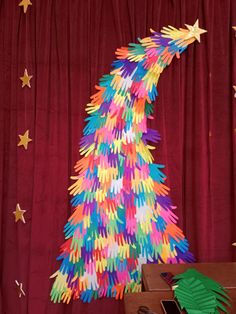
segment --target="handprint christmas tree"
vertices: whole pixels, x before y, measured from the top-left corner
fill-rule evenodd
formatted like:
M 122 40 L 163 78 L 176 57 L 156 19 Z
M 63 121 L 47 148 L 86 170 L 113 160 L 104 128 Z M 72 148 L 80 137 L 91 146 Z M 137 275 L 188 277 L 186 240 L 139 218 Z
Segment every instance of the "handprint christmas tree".
M 179 58 L 181 53 L 196 40 L 200 41 L 200 34 L 206 32 L 199 28 L 197 20 L 193 26 L 187 25 L 187 29 L 177 29 L 170 26 L 162 28 L 161 33 L 151 30 L 151 36 L 140 40 L 138 44 L 132 44 L 116 51 L 117 59 L 112 65 L 112 71 L 100 79 L 96 94 L 92 96 L 86 110 L 89 114 L 80 145 L 80 152 L 83 157 L 77 163 L 74 170 L 79 174 L 72 178 L 76 181 L 69 189 L 73 196 L 72 203 L 74 210 L 64 229 L 66 241 L 61 247 L 59 259 L 61 263 L 60 269 L 51 277 L 56 277 L 51 293 L 51 299 L 55 302 L 69 302 L 71 298 L 81 298 L 84 302 L 102 296 L 121 298 L 124 292 L 135 292 L 141 290 L 141 265 L 145 263 L 178 263 L 191 262 L 194 258 L 188 250 L 189 245 L 182 232 L 176 224 L 177 218 L 173 211 L 172 203 L 168 195 L 169 188 L 164 184 L 165 176 L 162 171 L 163 165 L 155 164 L 152 156 L 150 142 L 158 143 L 159 135 L 156 130 L 148 128 L 147 123 L 153 111 L 152 103 L 157 95 L 156 85 L 162 72 L 171 62 L 175 56 Z

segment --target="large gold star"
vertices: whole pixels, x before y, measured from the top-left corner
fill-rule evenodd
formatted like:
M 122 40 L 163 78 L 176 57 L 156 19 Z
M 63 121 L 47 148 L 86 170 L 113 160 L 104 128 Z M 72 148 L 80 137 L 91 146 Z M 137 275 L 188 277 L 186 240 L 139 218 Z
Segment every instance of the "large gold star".
M 18 282 L 16 279 L 15 281 L 17 288 L 17 292 L 20 299 L 22 295 L 25 296 L 25 293 L 23 289 L 23 284 Z
M 16 206 L 16 211 L 13 212 L 13 213 L 15 216 L 15 222 L 18 222 L 20 220 L 24 223 L 26 223 L 24 217 L 24 212 L 25 214 L 26 210 L 21 210 L 20 206 L 18 203 Z
M 23 0 L 17 5 L 22 6 L 23 6 L 24 13 L 26 13 L 29 5 L 31 5 L 33 4 L 29 1 L 31 0 Z
M 200 41 L 200 35 L 208 31 L 200 28 L 199 27 L 199 23 L 198 18 L 193 26 L 191 25 L 185 24 L 185 25 L 188 29 L 189 30 L 189 34 L 188 34 L 187 38 L 190 38 L 195 37 L 199 43 Z
M 29 130 L 28 130 L 23 134 L 25 135 L 17 135 L 20 137 L 20 141 L 17 146 L 24 146 L 24 147 L 26 151 L 28 147 L 28 143 L 32 141 L 33 140 L 29 138 Z
M 28 75 L 27 69 L 25 69 L 24 72 L 24 76 L 20 77 L 20 79 L 22 82 L 22 88 L 25 86 L 29 86 L 27 87 L 31 88 L 30 81 L 33 76 L 32 75 Z

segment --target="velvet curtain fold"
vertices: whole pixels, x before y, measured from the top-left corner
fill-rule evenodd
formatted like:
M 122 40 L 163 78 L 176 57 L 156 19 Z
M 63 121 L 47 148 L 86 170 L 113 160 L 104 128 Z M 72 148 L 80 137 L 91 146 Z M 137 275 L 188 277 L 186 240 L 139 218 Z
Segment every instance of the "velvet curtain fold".
M 1 288 L 0 299 L 1 313 L 12 314 L 24 314 L 123 313 L 123 303 L 110 299 L 102 299 L 89 304 L 73 301 L 68 305 L 51 303 L 49 297 L 52 283 L 48 277 L 60 266 L 56 260 L 60 246 L 64 241 L 63 228 L 71 212 L 70 199 L 67 189 L 71 183 L 70 176 L 74 174 L 73 166 L 79 158 L 79 142 L 84 125 L 85 107 L 94 91 L 94 86 L 102 75 L 109 72 L 116 48 L 126 45 L 150 34 L 149 29 L 159 30 L 164 26 L 184 27 L 184 23 L 193 25 L 198 17 L 200 26 L 209 31 L 201 37 L 201 42 L 193 45 L 163 73 L 158 86 L 159 93 L 151 126 L 160 132 L 162 140 L 154 152 L 155 162 L 166 165 L 167 184 L 171 189 L 170 196 L 177 207 L 175 212 L 179 218 L 179 225 L 184 230 L 197 261 L 236 261 L 236 249 L 230 244 L 236 240 L 235 187 L 235 145 L 236 131 L 235 100 L 232 86 L 236 84 L 236 40 L 232 26 L 236 24 L 236 2 L 232 0 L 106 0 L 68 1 L 56 0 L 33 1 L 26 14 L 18 5 L 18 1 L 0 0 L 0 128 L 0 181 L 1 197 L 0 220 L 0 272 Z M 33 141 L 29 145 L 27 150 L 17 146 L 20 137 L 28 128 Z M 18 202 L 25 211 L 26 225 L 21 222 L 15 223 L 13 213 Z M 20 79 L 26 67 L 32 76 L 31 88 L 22 88 Z M 19 299 L 15 290 L 15 279 L 22 283 L 27 296 Z

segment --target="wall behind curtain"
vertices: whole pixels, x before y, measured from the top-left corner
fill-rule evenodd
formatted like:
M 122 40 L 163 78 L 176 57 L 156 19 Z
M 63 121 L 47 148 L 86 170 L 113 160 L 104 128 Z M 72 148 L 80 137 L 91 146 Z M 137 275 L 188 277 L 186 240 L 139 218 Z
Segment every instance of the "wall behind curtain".
M 236 2 L 228 0 L 103 0 L 71 1 L 55 0 L 33 1 L 26 15 L 15 0 L 0 0 L 0 98 L 1 102 L 0 121 L 0 178 L 1 204 L 0 225 L 1 313 L 11 314 L 122 313 L 122 303 L 106 299 L 84 304 L 77 300 L 67 305 L 54 305 L 48 300 L 52 282 L 48 278 L 61 265 L 56 260 L 60 245 L 64 242 L 63 227 L 71 213 L 70 198 L 67 192 L 74 165 L 79 158 L 79 141 L 84 126 L 85 104 L 89 102 L 89 96 L 95 92 L 94 87 L 101 75 L 109 72 L 115 49 L 149 35 L 149 27 L 158 30 L 167 24 L 183 28 L 185 23 L 192 24 L 199 18 L 201 27 L 207 29 L 208 33 L 201 36 L 201 44 L 195 43 L 163 73 L 158 87 L 159 95 L 155 108 L 155 119 L 151 124 L 162 134 L 162 141 L 154 153 L 156 162 L 166 164 L 167 183 L 171 189 L 171 198 L 177 206 L 176 213 L 179 217 L 179 224 L 184 231 L 198 261 L 236 261 L 236 249 L 230 245 L 236 238 L 235 187 L 235 145 L 236 129 L 235 112 L 236 100 L 233 96 L 232 84 L 236 85 L 236 40 L 232 28 L 236 23 Z M 33 140 L 26 151 L 21 147 L 17 148 L 18 134 L 22 134 L 30 129 L 30 136 Z M 22 89 L 19 77 L 23 75 L 25 66 L 33 76 L 31 89 Z M 25 211 L 26 224 L 15 223 L 13 213 L 17 202 Z M 15 289 L 15 279 L 23 283 L 27 297 L 19 299 Z

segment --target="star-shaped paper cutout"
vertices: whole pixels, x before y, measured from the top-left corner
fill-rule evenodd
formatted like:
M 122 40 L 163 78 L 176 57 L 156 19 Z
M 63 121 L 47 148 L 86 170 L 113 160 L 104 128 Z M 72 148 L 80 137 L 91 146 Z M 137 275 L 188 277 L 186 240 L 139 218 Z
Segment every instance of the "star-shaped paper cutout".
M 236 85 L 233 85 L 234 93 L 234 98 L 236 98 Z
M 199 27 L 199 23 L 198 18 L 193 26 L 191 25 L 185 24 L 185 25 L 188 29 L 189 30 L 189 34 L 188 34 L 187 38 L 190 38 L 195 37 L 199 43 L 200 41 L 200 35 L 208 31 L 200 28 Z
M 23 289 L 23 284 L 18 282 L 19 281 L 15 280 L 17 291 L 19 297 L 20 299 L 22 295 L 25 296 L 25 293 Z
M 23 6 L 24 13 L 26 13 L 29 5 L 31 5 L 33 4 L 29 1 L 31 0 L 23 0 L 17 5 L 22 6 Z
M 24 74 L 21 78 L 20 76 L 20 80 L 22 81 L 22 88 L 25 86 L 29 86 L 27 87 L 31 88 L 30 81 L 31 80 L 33 76 L 32 75 L 28 75 L 27 69 L 24 70 Z
M 20 141 L 17 146 L 21 146 L 23 145 L 26 151 L 28 147 L 28 143 L 32 141 L 33 140 L 29 138 L 29 130 L 28 130 L 23 134 L 25 135 L 17 135 L 20 137 Z
M 18 222 L 20 219 L 23 223 L 27 223 L 25 222 L 24 213 L 27 211 L 25 210 L 21 210 L 20 206 L 18 203 L 16 206 L 16 211 L 13 212 L 13 213 L 15 216 L 15 222 Z

